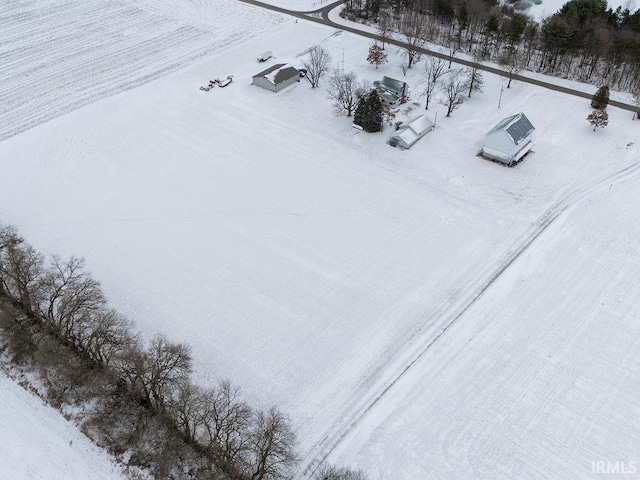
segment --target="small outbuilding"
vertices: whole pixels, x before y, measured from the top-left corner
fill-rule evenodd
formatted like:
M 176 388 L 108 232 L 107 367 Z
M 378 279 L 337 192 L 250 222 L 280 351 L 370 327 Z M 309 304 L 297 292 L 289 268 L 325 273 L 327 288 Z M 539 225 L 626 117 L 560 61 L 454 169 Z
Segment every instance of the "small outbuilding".
M 299 70 L 286 64 L 277 64 L 253 76 L 252 84 L 266 89 L 275 92 L 279 91 L 295 82 L 299 82 L 300 80 Z
M 392 77 L 383 76 L 382 81 L 373 81 L 374 88 L 382 100 L 390 106 L 394 107 L 404 103 L 408 100 L 408 87 L 407 83 L 402 81 L 391 78 Z
M 409 148 L 421 138 L 434 129 L 434 122 L 425 115 L 421 115 L 400 126 L 396 133 L 390 137 L 388 143 L 394 147 L 400 147 L 405 149 Z
M 486 134 L 485 144 L 482 150 L 482 156 L 497 161 L 506 165 L 511 166 L 519 162 L 531 149 L 533 145 L 531 138 L 535 128 L 523 112 L 515 115 L 505 118 Z

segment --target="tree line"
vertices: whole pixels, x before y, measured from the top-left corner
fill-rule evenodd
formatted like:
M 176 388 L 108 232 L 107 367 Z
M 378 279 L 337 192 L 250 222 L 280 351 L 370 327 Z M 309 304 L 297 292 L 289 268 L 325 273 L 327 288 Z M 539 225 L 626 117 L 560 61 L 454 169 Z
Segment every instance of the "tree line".
M 24 240 L 13 227 L 0 224 L 0 352 L 18 368 L 37 374 L 45 388 L 48 401 L 57 408 L 72 407 L 84 433 L 127 465 L 130 473 L 140 470 L 161 479 L 270 480 L 287 478 L 297 465 L 296 436 L 289 418 L 275 407 L 257 410 L 243 400 L 237 387 L 225 380 L 212 387 L 204 388 L 191 381 L 193 362 L 189 345 L 173 342 L 158 334 L 145 343 L 134 330 L 132 322 L 109 306 L 99 284 L 87 271 L 83 260 L 75 257 L 64 260 L 57 256 L 47 259 Z M 364 476 L 360 471 L 323 465 L 316 472 L 316 480 L 363 480 Z
M 348 0 L 341 15 L 352 20 L 375 24 L 382 39 L 395 36 L 406 43 L 407 69 L 420 57 L 419 50 L 428 42 L 443 46 L 451 59 L 458 52 L 472 53 L 482 60 L 490 60 L 504 65 L 513 73 L 518 70 L 526 69 L 588 82 L 606 84 L 613 88 L 634 92 L 640 90 L 640 11 L 633 12 L 619 7 L 615 10 L 608 8 L 606 0 L 570 0 L 557 12 L 539 23 L 533 20 L 524 13 L 516 11 L 509 3 L 500 3 L 496 0 Z

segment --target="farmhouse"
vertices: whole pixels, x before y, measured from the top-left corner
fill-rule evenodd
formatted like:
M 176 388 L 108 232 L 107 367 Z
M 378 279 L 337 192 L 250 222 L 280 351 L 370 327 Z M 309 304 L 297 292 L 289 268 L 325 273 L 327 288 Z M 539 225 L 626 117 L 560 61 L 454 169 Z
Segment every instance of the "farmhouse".
M 425 115 L 421 115 L 402 125 L 396 133 L 390 137 L 388 142 L 391 146 L 404 148 L 406 149 L 410 147 L 434 128 L 433 122 Z
M 274 92 L 277 92 L 297 81 L 300 81 L 299 70 L 286 64 L 276 64 L 261 72 L 253 76 L 252 84 Z
M 505 118 L 486 134 L 485 144 L 482 150 L 482 155 L 490 159 L 497 161 L 506 165 L 511 166 L 518 162 L 529 152 L 533 145 L 531 140 L 532 134 L 535 129 L 523 112 L 515 115 Z
M 385 76 L 383 76 L 382 81 L 373 81 L 374 88 L 382 100 L 390 106 L 394 107 L 404 103 L 408 100 L 408 86 L 405 82 Z

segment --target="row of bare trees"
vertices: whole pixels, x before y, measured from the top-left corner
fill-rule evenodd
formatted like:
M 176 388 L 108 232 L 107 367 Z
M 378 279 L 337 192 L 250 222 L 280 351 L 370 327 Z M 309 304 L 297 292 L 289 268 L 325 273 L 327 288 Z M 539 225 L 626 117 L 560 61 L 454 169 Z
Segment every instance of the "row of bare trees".
M 237 388 L 226 380 L 209 389 L 198 386 L 191 381 L 193 363 L 189 347 L 156 334 L 145 346 L 134 331 L 131 322 L 109 307 L 99 284 L 86 271 L 83 260 L 73 257 L 65 261 L 55 255 L 48 261 L 11 228 L 0 224 L 0 353 L 4 352 L 15 363 L 41 372 L 51 400 L 59 406 L 66 404 L 82 404 L 83 417 L 78 419 L 86 433 L 115 454 L 128 452 L 129 464 L 145 468 L 157 478 L 195 478 L 249 480 L 285 479 L 297 461 L 295 434 L 288 418 L 275 407 L 258 411 L 242 400 Z M 341 472 L 328 466 L 327 471 Z M 337 476 L 339 480 L 351 477 Z
M 600 0 L 571 0 L 555 14 L 538 23 L 523 13 L 515 11 L 508 3 L 494 0 L 355 0 L 346 3 L 343 16 L 353 20 L 376 24 L 380 36 L 384 39 L 396 38 L 405 42 L 406 67 L 410 69 L 420 56 L 420 51 L 428 42 L 443 47 L 451 60 L 457 52 L 479 52 L 482 59 L 497 62 L 515 70 L 527 69 L 594 83 L 607 84 L 613 87 L 633 92 L 640 89 L 640 12 L 620 8 L 613 10 Z

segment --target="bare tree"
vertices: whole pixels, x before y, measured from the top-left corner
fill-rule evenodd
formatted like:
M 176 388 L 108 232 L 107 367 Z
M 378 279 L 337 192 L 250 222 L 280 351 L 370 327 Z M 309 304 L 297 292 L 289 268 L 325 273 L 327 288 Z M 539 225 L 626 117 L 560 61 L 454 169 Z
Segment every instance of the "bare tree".
M 460 42 L 458 37 L 454 35 L 448 35 L 446 39 L 446 46 L 448 51 L 449 61 L 448 68 L 451 68 L 453 59 L 458 50 L 460 46 Z
M 67 261 L 63 261 L 57 256 L 53 256 L 50 268 L 44 278 L 43 296 L 40 306 L 40 314 L 46 321 L 55 334 L 65 341 L 77 348 L 84 349 L 83 340 L 94 325 L 97 317 L 102 311 L 106 303 L 105 299 L 98 282 L 91 278 L 84 270 L 84 260 L 73 256 Z
M 504 66 L 505 70 L 509 75 L 509 79 L 507 87 L 509 89 L 514 76 L 518 74 L 524 67 L 526 63 L 526 54 L 520 49 L 513 46 L 508 46 L 505 50 L 504 56 L 500 59 L 500 63 Z
M 166 405 L 180 386 L 187 381 L 192 368 L 190 351 L 188 345 L 172 343 L 160 335 L 156 335 L 151 341 L 147 351 L 142 350 L 137 344 L 132 345 L 118 360 L 114 366 L 118 374 L 128 385 L 131 392 L 140 404 L 144 404 L 155 410 L 162 412 L 166 411 Z
M 380 10 L 378 16 L 378 33 L 382 40 L 382 50 L 386 49 L 385 48 L 385 41 L 387 41 L 389 37 L 389 33 L 392 28 L 392 13 L 389 9 L 385 8 Z
M 325 463 L 320 466 L 314 476 L 314 480 L 366 480 L 366 476 L 361 471 L 343 467 L 339 468 Z
M 132 334 L 132 322 L 116 311 L 112 309 L 103 309 L 95 316 L 90 329 L 85 330 L 82 340 L 83 349 L 92 360 L 102 365 L 107 366 L 111 364 L 112 360 L 136 344 L 136 336 Z
M 217 388 L 206 391 L 204 395 L 203 424 L 203 431 L 198 440 L 213 456 L 217 465 L 234 478 L 238 476 L 239 472 L 248 469 L 246 455 L 249 450 L 250 430 L 252 415 L 252 410 L 240 397 L 238 389 L 231 386 L 228 381 L 221 381 Z
M 597 128 L 603 128 L 608 125 L 608 115 L 605 109 L 595 109 L 592 113 L 588 115 L 587 119 L 593 127 L 594 132 Z
M 155 408 L 162 411 L 166 400 L 170 398 L 174 390 L 181 384 L 187 380 L 192 369 L 192 361 L 188 345 L 169 342 L 166 338 L 157 334 L 151 341 L 147 354 L 147 365 L 144 374 L 146 396 Z
M 419 57 L 420 51 L 424 46 L 428 37 L 428 24 L 425 16 L 415 11 L 408 11 L 403 14 L 400 20 L 398 28 L 400 34 L 405 45 L 404 47 L 408 59 L 407 68 L 410 69 L 415 60 Z
M 326 90 L 334 101 L 334 108 L 337 114 L 341 114 L 342 112 L 346 112 L 347 117 L 351 117 L 359 100 L 370 87 L 366 82 L 359 82 L 355 73 L 351 72 L 344 74 L 338 69 L 335 69 L 329 80 L 329 88 Z
M 426 104 L 425 109 L 428 109 L 432 96 L 436 88 L 438 80 L 446 71 L 446 61 L 438 57 L 431 57 L 428 62 L 425 63 L 423 75 L 421 82 L 423 89 L 423 94 L 426 100 Z
M 468 87 L 467 79 L 461 68 L 456 70 L 452 70 L 449 75 L 444 84 L 442 84 L 440 90 L 445 96 L 441 98 L 439 103 L 447 107 L 447 116 L 450 116 L 453 110 L 459 107 L 464 101 L 464 93 Z
M 180 431 L 187 443 L 195 443 L 199 433 L 203 430 L 205 422 L 205 417 L 203 413 L 206 407 L 206 398 L 202 389 L 194 385 L 190 382 L 184 382 L 178 386 L 176 394 L 170 400 L 167 407 L 167 411 L 170 415 L 175 424 L 176 428 Z
M 286 478 L 286 474 L 296 461 L 296 456 L 294 451 L 295 435 L 291 428 L 290 422 L 284 415 L 274 408 L 266 412 L 260 411 L 255 415 L 254 424 L 250 442 L 253 458 L 250 476 L 251 480 L 272 480 Z
M 316 46 L 310 51 L 308 60 L 302 62 L 307 72 L 306 78 L 310 81 L 312 88 L 318 87 L 321 77 L 327 72 L 331 58 L 330 54 L 324 48 Z
M 425 66 L 425 73 L 432 78 L 433 83 L 436 83 L 440 77 L 442 77 L 446 72 L 446 62 L 444 59 L 437 57 L 431 57 Z
M 0 292 L 19 305 L 27 315 L 35 315 L 42 293 L 43 280 L 45 273 L 43 256 L 5 227 L 0 252 Z
M 473 92 L 483 92 L 484 79 L 481 71 L 476 67 L 470 67 L 466 69 L 467 81 L 469 87 L 468 94 L 469 99 Z
M 484 80 L 482 72 L 478 66 L 472 66 L 466 69 L 468 79 L 469 87 L 468 97 L 470 98 L 473 92 L 482 92 L 483 88 Z M 482 62 L 482 55 L 479 49 L 475 49 L 473 53 L 473 61 L 476 65 L 480 65 Z
M 638 88 L 638 89 L 634 94 L 634 105 L 636 106 L 636 110 L 634 113 L 633 119 L 639 118 L 640 114 L 640 88 Z

